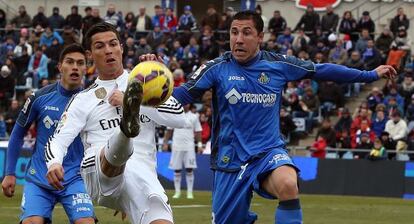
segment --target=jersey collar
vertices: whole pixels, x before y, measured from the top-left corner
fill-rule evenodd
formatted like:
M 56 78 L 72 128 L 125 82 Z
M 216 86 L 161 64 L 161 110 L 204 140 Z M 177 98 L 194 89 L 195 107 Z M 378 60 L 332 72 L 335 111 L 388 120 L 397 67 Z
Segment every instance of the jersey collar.
M 79 92 L 82 88 L 80 88 L 73 90 L 67 90 L 62 86 L 60 81 L 58 81 L 57 88 L 59 93 L 64 96 L 69 97 L 70 97 L 75 94 Z
M 260 49 L 257 54 L 251 59 L 245 63 L 240 63 L 236 61 L 236 60 L 232 55 L 231 57 L 233 62 L 234 62 L 240 65 L 241 66 L 247 67 L 255 63 L 260 60 L 262 53 L 262 52 Z

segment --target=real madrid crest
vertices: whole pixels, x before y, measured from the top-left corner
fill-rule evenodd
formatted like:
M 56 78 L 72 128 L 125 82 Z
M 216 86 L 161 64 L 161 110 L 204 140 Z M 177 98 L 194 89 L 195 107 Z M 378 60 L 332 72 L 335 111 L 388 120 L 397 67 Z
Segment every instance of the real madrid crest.
M 268 75 L 266 75 L 263 71 L 259 76 L 258 81 L 260 82 L 258 83 L 264 84 L 268 84 L 270 81 L 270 79 Z
M 96 90 L 95 89 L 95 94 L 98 99 L 104 99 L 106 97 L 107 93 L 104 87 L 102 87 L 100 88 Z

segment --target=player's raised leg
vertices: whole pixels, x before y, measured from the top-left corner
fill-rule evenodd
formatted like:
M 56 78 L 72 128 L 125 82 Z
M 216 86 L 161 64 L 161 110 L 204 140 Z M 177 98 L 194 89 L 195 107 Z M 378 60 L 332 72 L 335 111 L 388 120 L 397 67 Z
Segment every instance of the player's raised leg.
M 272 195 L 277 197 L 279 200 L 279 205 L 275 213 L 276 219 L 275 223 L 280 224 L 302 224 L 302 211 L 300 206 L 300 202 L 298 196 L 297 173 L 295 169 L 289 165 L 285 165 L 279 167 L 271 172 L 266 179 L 263 180 L 262 184 L 262 188 Z
M 139 121 L 139 116 L 140 106 L 142 99 L 142 85 L 133 79 L 129 84 L 122 100 L 123 102 L 123 114 L 119 129 L 117 129 L 109 140 L 105 148 L 101 152 L 100 156 L 101 160 L 100 164 L 102 173 L 108 177 L 114 177 L 124 172 L 125 164 L 133 152 L 132 138 L 138 136 L 140 128 Z M 109 99 L 111 100 L 116 103 L 116 99 Z

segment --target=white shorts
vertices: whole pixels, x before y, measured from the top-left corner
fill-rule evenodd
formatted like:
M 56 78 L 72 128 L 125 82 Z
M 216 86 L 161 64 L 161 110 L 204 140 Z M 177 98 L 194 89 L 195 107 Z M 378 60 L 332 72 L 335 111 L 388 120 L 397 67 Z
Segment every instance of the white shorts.
M 81 173 L 85 183 L 88 192 L 97 204 L 120 211 L 124 211 L 132 223 L 137 224 L 148 224 L 153 221 L 159 219 L 173 221 L 172 211 L 164 190 L 158 179 L 157 174 L 153 166 L 152 158 L 139 158 L 133 154 L 127 163 L 123 174 L 118 176 L 109 178 L 104 175 L 100 168 L 100 160 L 99 156 L 102 149 L 89 149 L 86 151 L 94 151 L 95 156 L 90 153 L 85 156 L 81 166 Z
M 177 151 L 173 150 L 171 156 L 170 162 L 169 165 L 169 169 L 177 170 L 181 170 L 183 167 L 184 164 L 184 168 L 189 168 L 193 169 L 197 168 L 196 160 L 195 156 L 195 152 L 194 150 L 188 151 Z

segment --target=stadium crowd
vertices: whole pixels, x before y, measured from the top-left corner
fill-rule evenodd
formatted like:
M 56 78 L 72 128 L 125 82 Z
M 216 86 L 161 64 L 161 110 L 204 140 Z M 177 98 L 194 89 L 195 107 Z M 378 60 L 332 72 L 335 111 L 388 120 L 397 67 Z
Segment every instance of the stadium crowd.
M 413 66 L 411 60 L 411 40 L 407 33 L 410 23 L 402 8 L 398 9 L 389 26 L 384 28 L 380 34 L 368 11 L 364 12 L 355 19 L 349 10 L 340 16 L 329 6 L 321 18 L 314 10 L 312 5 L 308 5 L 306 11 L 296 24 L 288 24 L 280 11 L 276 10 L 269 20 L 266 15 L 261 15 L 266 25 L 267 37 L 263 44 L 262 48 L 269 51 L 294 56 L 317 63 L 336 63 L 359 69 L 371 70 L 382 64 L 393 65 L 399 72 L 399 80 L 388 80 L 383 88 L 374 87 L 366 100 L 353 113 L 344 107 L 346 100 L 359 94 L 362 85 L 356 84 L 339 86 L 332 82 L 317 82 L 309 79 L 288 83 L 283 95 L 281 114 L 281 125 L 282 133 L 287 136 L 297 128 L 293 119 L 301 118 L 305 120 L 304 131 L 310 133 L 322 120 L 313 148 L 312 156 L 325 157 L 327 147 L 353 149 L 371 149 L 371 153 L 359 152 L 352 153 L 353 158 L 392 159 L 396 157 L 396 153 L 387 153 L 387 150 L 414 150 L 414 97 Z M 104 21 L 117 26 L 122 38 L 124 67 L 130 71 L 138 62 L 138 56 L 147 53 L 155 53 L 162 57 L 174 75 L 174 85 L 179 86 L 199 65 L 220 55 L 230 49 L 228 32 L 235 10 L 229 6 L 221 14 L 213 5 L 209 5 L 205 15 L 198 22 L 191 12 L 191 6 L 185 6 L 183 15 L 177 15 L 172 9 L 155 6 L 153 15 L 148 14 L 145 8 L 141 8 L 136 12 L 117 12 L 115 4 L 109 4 L 105 15 L 101 15 L 97 8 L 86 7 L 82 16 L 77 6 L 72 6 L 71 14 L 64 16 L 59 13 L 59 7 L 53 7 L 53 15 L 47 16 L 43 7 L 39 5 L 37 14 L 33 16 L 28 15 L 24 6 L 19 6 L 19 14 L 8 20 L 5 12 L 0 9 L 0 138 L 7 138 L 25 101 L 33 91 L 59 79 L 59 73 L 56 67 L 60 51 L 68 44 L 81 42 L 82 36 L 94 24 Z M 202 127 L 202 141 L 205 145 L 210 140 L 211 112 L 210 104 L 212 93 L 208 92 L 200 98 L 194 112 L 198 113 Z M 85 78 L 85 87 L 91 84 L 98 75 L 92 63 Z M 26 137 L 25 147 L 30 147 L 36 134 L 32 127 Z M 329 117 L 339 115 L 337 123 L 332 125 Z M 162 137 L 164 129 L 160 127 L 158 136 Z M 256 11 L 261 14 L 262 8 L 257 4 Z M 340 152 L 342 157 L 348 153 Z

